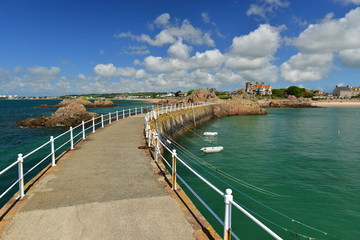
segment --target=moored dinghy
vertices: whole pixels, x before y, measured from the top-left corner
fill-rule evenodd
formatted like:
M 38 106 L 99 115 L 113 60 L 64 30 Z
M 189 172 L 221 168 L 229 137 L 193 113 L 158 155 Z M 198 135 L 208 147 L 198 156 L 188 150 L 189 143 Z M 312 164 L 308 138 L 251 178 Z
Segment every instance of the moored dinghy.
M 204 132 L 204 134 L 202 135 L 207 136 L 214 136 L 218 135 L 218 132 Z
M 199 150 L 201 150 L 205 153 L 213 153 L 222 151 L 222 150 L 225 148 L 221 146 L 218 146 L 214 147 L 204 147 Z

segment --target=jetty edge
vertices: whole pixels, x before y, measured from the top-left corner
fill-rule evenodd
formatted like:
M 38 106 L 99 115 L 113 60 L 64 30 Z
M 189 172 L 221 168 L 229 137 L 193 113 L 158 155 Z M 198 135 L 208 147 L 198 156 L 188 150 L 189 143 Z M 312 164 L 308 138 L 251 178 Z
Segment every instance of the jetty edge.
M 188 131 L 192 128 L 203 123 L 213 119 L 231 116 L 250 115 L 265 115 L 267 114 L 266 110 L 262 108 L 257 104 L 250 100 L 229 100 L 225 102 L 218 102 L 196 107 L 184 108 L 173 112 L 169 107 L 162 108 L 154 111 L 158 111 L 159 115 L 156 119 L 152 119 L 149 123 L 150 131 L 154 130 L 161 135 L 166 135 L 175 138 Z

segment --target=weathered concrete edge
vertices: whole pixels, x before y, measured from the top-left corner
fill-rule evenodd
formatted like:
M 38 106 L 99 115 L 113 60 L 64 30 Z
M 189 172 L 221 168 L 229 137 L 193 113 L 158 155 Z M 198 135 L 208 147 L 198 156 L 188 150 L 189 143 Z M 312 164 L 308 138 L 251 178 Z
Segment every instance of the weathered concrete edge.
M 178 189 L 174 192 L 171 188 L 171 175 L 167 170 L 161 159 L 158 162 L 152 161 L 151 164 L 154 168 L 155 174 L 159 176 L 158 181 L 164 185 L 166 190 L 169 194 L 172 197 L 177 201 L 187 220 L 192 226 L 194 230 L 194 235 L 195 239 L 222 239 L 207 220 L 196 207 L 181 187 L 182 186 L 177 185 Z M 178 111 L 161 115 L 159 117 L 156 121 L 154 120 L 150 122 L 151 129 L 155 130 L 161 135 L 169 136 L 174 138 L 179 136 L 193 127 L 217 117 L 214 114 L 214 106 L 203 106 L 191 109 L 185 109 Z M 150 150 L 151 157 L 153 158 L 154 152 Z
M 177 190 L 173 191 L 171 187 L 171 180 L 172 176 L 168 171 L 162 161 L 154 162 L 154 153 L 150 148 L 148 154 L 151 159 L 150 164 L 153 169 L 158 181 L 167 192 L 177 203 L 180 209 L 184 215 L 186 219 L 191 225 L 194 231 L 193 235 L 195 239 L 200 240 L 208 239 L 215 240 L 220 240 L 222 239 L 217 233 L 206 219 L 200 212 L 193 203 L 183 190 L 181 186 L 177 185 Z

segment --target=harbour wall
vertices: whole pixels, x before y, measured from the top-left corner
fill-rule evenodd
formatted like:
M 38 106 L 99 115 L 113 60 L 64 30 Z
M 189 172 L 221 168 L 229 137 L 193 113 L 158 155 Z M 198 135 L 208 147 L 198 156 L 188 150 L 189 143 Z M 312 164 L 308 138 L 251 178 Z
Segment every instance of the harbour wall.
M 173 137 L 171 138 L 177 137 L 197 125 L 199 125 L 212 119 L 230 116 L 243 115 L 263 115 L 267 114 L 266 110 L 262 109 L 255 103 L 251 101 L 242 100 L 244 101 L 228 101 L 223 103 L 219 103 L 210 105 L 201 106 L 193 108 L 179 110 L 174 112 L 162 114 L 157 119 L 153 119 L 150 123 L 150 129 L 156 131 L 161 137 L 162 135 Z

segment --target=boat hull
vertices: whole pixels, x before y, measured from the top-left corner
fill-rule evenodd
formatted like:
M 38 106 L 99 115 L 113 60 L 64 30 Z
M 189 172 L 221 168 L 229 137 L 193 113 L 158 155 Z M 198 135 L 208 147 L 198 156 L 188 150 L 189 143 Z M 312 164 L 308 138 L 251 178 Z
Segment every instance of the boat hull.
M 212 153 L 221 152 L 224 148 L 222 146 L 218 146 L 216 147 L 204 147 L 199 150 L 203 151 L 205 153 Z

